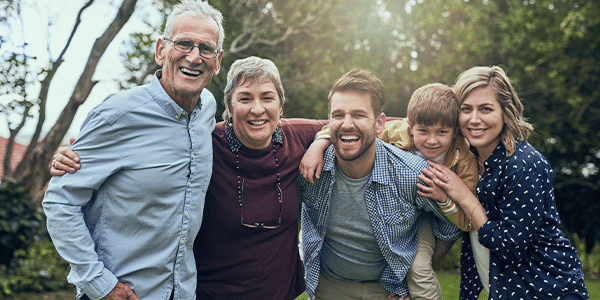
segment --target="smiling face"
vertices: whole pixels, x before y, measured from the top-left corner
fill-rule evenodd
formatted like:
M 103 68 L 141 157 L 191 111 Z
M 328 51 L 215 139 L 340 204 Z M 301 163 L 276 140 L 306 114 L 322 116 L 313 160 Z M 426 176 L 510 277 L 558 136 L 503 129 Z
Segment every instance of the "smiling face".
M 272 135 L 277 127 L 282 110 L 281 103 L 275 86 L 271 80 L 261 81 L 248 79 L 237 85 L 233 92 L 229 114 L 232 119 L 232 126 L 236 135 L 243 145 L 249 148 L 258 150 L 266 148 L 271 142 Z
M 175 50 L 173 43 L 160 38 L 157 42 L 155 60 L 158 65 L 162 67 L 162 76 L 160 79 L 161 84 L 169 96 L 183 108 L 190 113 L 198 100 L 203 89 L 219 71 L 223 52 L 220 52 L 216 58 L 210 59 L 204 59 L 199 54 L 199 49 L 195 47 L 190 53 L 185 53 Z M 210 46 L 216 48 L 219 35 L 219 29 L 217 23 L 209 17 L 201 18 L 186 14 L 177 17 L 174 28 L 174 34 L 168 39 L 175 40 L 182 39 L 192 41 L 194 45 L 205 44 Z
M 436 158 L 443 153 L 448 151 L 452 143 L 452 139 L 456 136 L 456 132 L 454 128 L 438 124 L 431 126 L 427 126 L 419 124 L 415 124 L 410 127 L 410 131 L 414 139 L 415 146 L 427 159 L 432 160 Z
M 383 130 L 383 126 L 385 122 L 385 116 L 381 114 L 375 117 L 371 103 L 370 96 L 366 93 L 350 90 L 336 92 L 331 96 L 329 121 L 331 142 L 334 146 L 338 159 L 347 162 L 375 159 L 375 142 L 377 134 Z
M 459 121 L 459 126 L 462 133 L 467 139 L 469 143 L 477 149 L 480 155 L 483 155 L 485 159 L 490 155 L 501 140 L 500 135 L 504 126 L 504 115 L 501 106 L 496 98 L 496 94 L 492 88 L 488 87 L 480 87 L 471 91 L 464 99 L 460 106 Z

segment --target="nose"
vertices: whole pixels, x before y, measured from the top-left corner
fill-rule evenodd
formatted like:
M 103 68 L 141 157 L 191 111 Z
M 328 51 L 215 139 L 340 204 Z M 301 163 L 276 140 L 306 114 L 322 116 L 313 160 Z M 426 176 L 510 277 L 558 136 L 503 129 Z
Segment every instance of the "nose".
M 263 105 L 259 99 L 255 99 L 252 106 L 251 111 L 252 114 L 259 115 L 266 111 Z
M 434 134 L 430 134 L 427 138 L 426 140 L 428 144 L 433 144 L 437 143 L 437 140 Z
M 191 52 L 189 52 L 186 56 L 187 60 L 191 63 L 200 63 L 203 61 L 201 56 L 200 55 L 200 49 L 197 47 L 193 47 Z
M 350 114 L 346 114 L 348 115 L 345 115 L 343 122 L 341 126 L 344 129 L 351 129 L 354 125 L 352 117 Z
M 477 110 L 473 110 L 471 113 L 469 120 L 472 123 L 479 123 L 480 121 L 479 112 L 478 114 Z

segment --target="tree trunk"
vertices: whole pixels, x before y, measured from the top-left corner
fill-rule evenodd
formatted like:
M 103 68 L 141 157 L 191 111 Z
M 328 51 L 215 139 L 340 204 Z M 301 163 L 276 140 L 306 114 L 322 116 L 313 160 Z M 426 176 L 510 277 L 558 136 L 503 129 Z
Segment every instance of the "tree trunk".
M 95 42 L 83 72 L 75 87 L 67 105 L 60 115 L 57 121 L 45 137 L 42 142 L 33 144 L 28 150 L 16 171 L 15 176 L 23 180 L 29 189 L 30 196 L 33 201 L 40 201 L 43 199 L 44 187 L 51 177 L 48 170 L 52 157 L 69 128 L 80 105 L 85 102 L 96 82 L 92 80 L 97 64 L 111 42 L 131 16 L 135 9 L 137 0 L 124 0 L 115 18 L 102 35 Z M 42 106 L 40 110 L 40 115 L 45 114 L 45 110 Z M 51 82 L 45 83 L 49 86 Z

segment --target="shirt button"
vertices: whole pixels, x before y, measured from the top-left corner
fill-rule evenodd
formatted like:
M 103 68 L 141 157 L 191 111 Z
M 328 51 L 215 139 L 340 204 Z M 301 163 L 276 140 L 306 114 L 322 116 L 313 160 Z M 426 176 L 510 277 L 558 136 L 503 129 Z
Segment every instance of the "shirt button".
M 181 240 L 180 243 L 182 245 L 185 243 L 184 240 Z
M 187 213 L 186 211 L 184 215 L 186 216 L 184 217 L 186 217 L 190 216 L 189 215 L 188 211 Z
M 191 125 L 187 127 L 190 129 L 191 130 L 192 129 Z
M 174 274 L 177 275 L 177 270 L 176 271 L 175 269 Z
M 399 218 L 400 221 L 403 221 L 404 219 L 403 215 L 402 217 L 401 215 Z
M 192 155 L 192 159 L 195 159 L 195 155 L 193 153 Z
M 176 119 L 179 119 L 181 117 L 178 115 L 177 114 Z
M 184 111 L 183 113 L 182 111 L 182 115 L 186 116 L 184 115 L 188 114 Z
M 191 182 L 189 182 L 188 185 L 188 187 L 191 187 Z

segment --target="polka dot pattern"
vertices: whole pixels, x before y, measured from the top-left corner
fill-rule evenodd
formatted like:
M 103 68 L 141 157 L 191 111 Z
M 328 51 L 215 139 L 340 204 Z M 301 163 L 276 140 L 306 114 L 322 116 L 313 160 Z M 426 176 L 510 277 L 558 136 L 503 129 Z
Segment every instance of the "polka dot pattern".
M 559 228 L 560 223 L 552 183 L 552 169 L 548 161 L 527 142 L 522 142 L 517 145 L 516 153 L 507 158 L 503 144 L 498 146 L 484 164 L 485 170 L 477 186 L 478 197 L 486 211 L 489 220 L 479 230 L 478 237 L 481 244 L 490 249 L 490 288 L 489 299 L 560 299 L 564 296 L 574 294 L 589 298 L 583 278 L 582 266 L 575 250 Z M 463 237 L 461 264 L 461 284 L 460 299 L 476 299 L 483 288 L 477 272 L 468 234 Z

